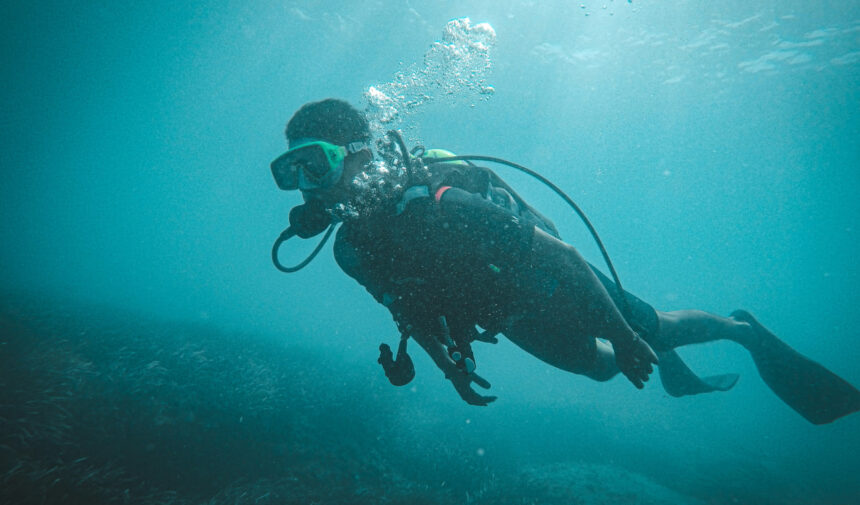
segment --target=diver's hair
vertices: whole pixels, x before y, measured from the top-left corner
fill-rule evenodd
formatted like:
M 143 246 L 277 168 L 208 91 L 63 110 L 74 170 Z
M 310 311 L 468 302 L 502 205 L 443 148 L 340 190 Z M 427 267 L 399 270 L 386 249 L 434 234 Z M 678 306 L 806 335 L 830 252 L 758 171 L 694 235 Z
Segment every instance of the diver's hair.
M 313 138 L 327 141 L 335 144 L 344 146 L 352 142 L 360 141 L 368 142 L 372 139 L 368 121 L 364 114 L 344 100 L 330 98 L 321 101 L 307 103 L 298 110 L 289 121 L 286 128 L 286 137 L 291 142 L 295 140 Z

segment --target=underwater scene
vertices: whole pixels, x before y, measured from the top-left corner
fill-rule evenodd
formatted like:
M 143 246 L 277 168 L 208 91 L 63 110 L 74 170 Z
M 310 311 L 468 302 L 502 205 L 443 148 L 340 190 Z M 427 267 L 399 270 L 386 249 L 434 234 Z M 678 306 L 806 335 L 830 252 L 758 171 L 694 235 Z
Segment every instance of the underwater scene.
M 33 1 L 0 6 L 4 55 L 0 166 L 0 504 L 509 504 L 860 505 L 860 312 L 857 305 L 860 261 L 860 2 L 589 0 L 345 1 L 55 2 Z

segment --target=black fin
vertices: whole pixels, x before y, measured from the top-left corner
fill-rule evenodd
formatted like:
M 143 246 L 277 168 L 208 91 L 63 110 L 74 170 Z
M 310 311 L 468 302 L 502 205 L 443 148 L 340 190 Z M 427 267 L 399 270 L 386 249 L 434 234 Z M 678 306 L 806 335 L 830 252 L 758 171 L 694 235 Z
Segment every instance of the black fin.
M 658 352 L 659 362 L 658 366 L 661 382 L 666 392 L 673 397 L 679 397 L 717 391 L 727 391 L 735 385 L 739 378 L 738 374 L 725 374 L 700 378 L 689 369 L 674 350 Z
M 860 391 L 843 379 L 816 362 L 800 354 L 760 324 L 749 312 L 738 310 L 730 315 L 735 319 L 750 324 L 760 339 L 749 348 L 756 366 L 763 380 L 778 397 L 810 422 L 817 425 L 829 423 L 841 417 L 860 410 Z

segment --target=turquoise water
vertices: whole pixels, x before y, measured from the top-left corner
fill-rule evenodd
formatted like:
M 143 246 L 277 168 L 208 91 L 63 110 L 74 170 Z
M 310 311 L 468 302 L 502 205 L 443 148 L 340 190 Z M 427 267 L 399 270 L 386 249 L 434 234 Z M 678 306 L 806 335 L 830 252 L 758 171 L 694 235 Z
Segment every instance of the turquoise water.
M 385 407 L 385 422 L 364 409 L 351 413 L 359 423 L 397 425 L 399 446 L 434 451 L 402 460 L 424 464 L 409 479 L 429 488 L 451 489 L 451 501 L 481 503 L 475 495 L 490 475 L 523 475 L 523 497 L 554 484 L 587 495 L 569 474 L 585 473 L 600 481 L 592 503 L 613 502 L 603 472 L 627 471 L 655 486 L 707 503 L 860 503 L 860 415 L 821 427 L 811 426 L 775 398 L 759 379 L 746 351 L 725 343 L 681 350 L 697 372 L 742 374 L 732 392 L 672 400 L 654 383 L 640 393 L 620 378 L 603 385 L 549 368 L 506 342 L 476 348 L 482 374 L 501 399 L 482 410 L 464 405 L 428 359 L 413 352 L 419 377 L 405 390 L 380 383 L 376 346 L 397 338 L 388 313 L 337 268 L 328 250 L 300 274 L 282 275 L 270 265 L 270 247 L 299 196 L 277 191 L 267 164 L 285 149 L 284 124 L 303 102 L 335 96 L 366 107 L 365 91 L 417 72 L 448 82 L 453 88 L 427 87 L 427 101 L 399 112 L 409 140 L 462 153 L 500 156 L 538 170 L 564 188 L 585 209 L 606 243 L 626 288 L 663 310 L 698 308 L 724 314 L 745 307 L 794 347 L 859 385 L 856 301 L 860 172 L 860 5 L 856 2 L 607 2 L 435 2 L 431 7 L 407 2 L 198 2 L 192 7 L 169 2 L 106 5 L 40 2 L 2 6 L 4 55 L 0 200 L 0 285 L 12 300 L 40 299 L 104 306 L 149 318 L 201 324 L 254 341 L 275 341 L 332 359 L 327 385 Z M 496 35 L 479 78 L 495 91 L 484 93 L 433 58 L 425 59 L 451 18 L 490 24 Z M 596 264 L 600 257 L 581 224 L 551 192 L 501 167 L 498 171 L 559 226 L 562 235 Z M 311 243 L 284 252 L 285 260 L 303 258 Z M 462 473 L 474 470 L 481 478 L 473 484 Z M 378 445 L 360 434 L 355 444 Z

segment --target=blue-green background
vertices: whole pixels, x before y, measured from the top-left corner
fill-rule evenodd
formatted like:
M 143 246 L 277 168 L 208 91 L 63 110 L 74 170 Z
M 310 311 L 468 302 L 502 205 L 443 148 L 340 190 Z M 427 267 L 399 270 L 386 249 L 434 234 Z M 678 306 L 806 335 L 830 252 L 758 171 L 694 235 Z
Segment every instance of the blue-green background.
M 750 310 L 788 343 L 860 385 L 857 300 L 860 200 L 860 2 L 534 1 L 415 2 L 5 2 L 0 10 L 3 57 L 0 126 L 0 285 L 6 293 L 42 293 L 271 336 L 338 356 L 344 366 L 376 377 L 377 344 L 397 336 L 387 312 L 338 269 L 328 250 L 300 274 L 282 276 L 269 262 L 270 247 L 299 196 L 277 191 L 267 164 L 284 150 L 283 125 L 303 102 L 335 96 L 363 106 L 360 93 L 421 58 L 449 19 L 466 16 L 492 25 L 498 35 L 489 82 L 497 91 L 489 100 L 436 101 L 411 118 L 423 143 L 461 153 L 496 155 L 533 167 L 567 190 L 592 217 L 627 288 L 663 310 L 699 308 L 725 315 L 739 306 Z M 720 343 L 681 351 L 698 372 L 743 374 L 732 392 L 672 400 L 654 383 L 641 393 L 620 378 L 603 385 L 555 370 L 505 343 L 477 348 L 479 369 L 501 399 L 486 409 L 465 406 L 426 357 L 413 353 L 419 373 L 412 389 L 381 388 L 374 393 L 436 417 L 403 429 L 429 440 L 439 425 L 457 434 L 457 450 L 493 457 L 493 444 L 505 444 L 506 454 L 539 462 L 573 457 L 637 468 L 650 477 L 701 495 L 728 496 L 727 488 L 799 499 L 798 503 L 860 503 L 860 415 L 814 428 L 781 403 L 760 381 L 747 354 L 738 347 Z M 600 258 L 580 223 L 553 194 L 520 176 L 499 170 L 530 202 L 555 219 L 564 237 L 595 263 Z M 312 248 L 306 243 L 284 255 L 298 260 Z

